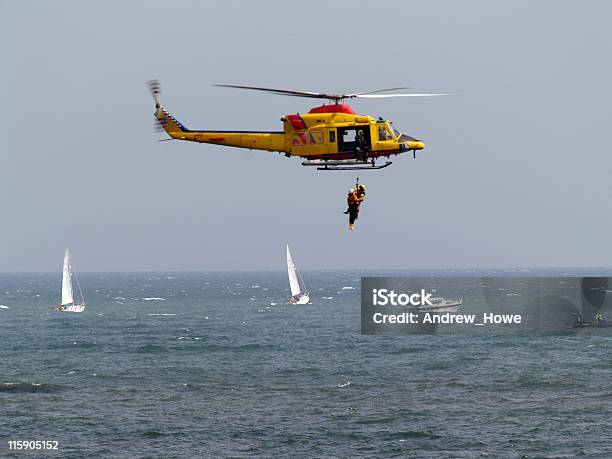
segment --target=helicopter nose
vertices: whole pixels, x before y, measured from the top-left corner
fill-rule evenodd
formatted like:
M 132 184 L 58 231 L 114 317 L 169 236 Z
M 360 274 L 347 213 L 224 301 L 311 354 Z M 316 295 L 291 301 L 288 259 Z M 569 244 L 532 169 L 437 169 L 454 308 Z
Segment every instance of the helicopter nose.
M 414 141 L 410 141 L 406 142 L 406 144 L 409 150 L 421 150 L 425 148 L 425 146 L 424 142 L 415 140 Z

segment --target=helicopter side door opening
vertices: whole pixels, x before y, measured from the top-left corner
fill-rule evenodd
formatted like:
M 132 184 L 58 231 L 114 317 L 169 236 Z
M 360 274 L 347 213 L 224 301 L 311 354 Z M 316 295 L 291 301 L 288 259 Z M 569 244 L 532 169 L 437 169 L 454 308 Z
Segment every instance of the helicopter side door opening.
M 357 142 L 356 143 L 357 131 L 362 131 L 365 138 L 365 147 L 367 151 L 371 150 L 371 139 L 369 126 L 357 126 L 353 127 L 338 127 L 338 152 L 356 152 Z

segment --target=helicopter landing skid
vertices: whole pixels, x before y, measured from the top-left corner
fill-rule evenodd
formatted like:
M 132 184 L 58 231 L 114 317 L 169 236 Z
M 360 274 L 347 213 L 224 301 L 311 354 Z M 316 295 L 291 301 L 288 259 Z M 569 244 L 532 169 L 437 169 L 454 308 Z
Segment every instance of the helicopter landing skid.
M 385 164 L 377 165 L 374 160 L 365 161 L 353 160 L 307 160 L 302 162 L 302 166 L 317 166 L 317 170 L 375 170 L 385 168 L 392 164 L 392 162 L 388 160 Z

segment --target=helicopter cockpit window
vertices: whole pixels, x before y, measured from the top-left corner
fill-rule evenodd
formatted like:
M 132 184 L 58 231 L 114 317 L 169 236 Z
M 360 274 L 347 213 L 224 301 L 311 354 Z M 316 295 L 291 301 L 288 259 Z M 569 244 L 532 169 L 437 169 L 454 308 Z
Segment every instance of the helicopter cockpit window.
M 401 136 L 400 132 L 396 129 L 394 125 L 391 123 L 390 125 L 396 137 L 399 138 Z
M 383 124 L 378 126 L 378 137 L 379 141 L 383 141 L 394 140 L 393 136 L 391 134 L 388 129 L 386 125 Z

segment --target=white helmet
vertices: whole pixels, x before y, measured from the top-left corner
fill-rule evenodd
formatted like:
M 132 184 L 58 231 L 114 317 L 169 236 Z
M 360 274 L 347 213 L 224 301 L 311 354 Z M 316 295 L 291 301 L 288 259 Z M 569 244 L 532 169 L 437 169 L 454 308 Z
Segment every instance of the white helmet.
M 354 189 L 352 188 L 348 190 L 348 192 L 349 194 L 354 192 Z

